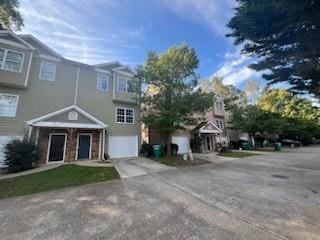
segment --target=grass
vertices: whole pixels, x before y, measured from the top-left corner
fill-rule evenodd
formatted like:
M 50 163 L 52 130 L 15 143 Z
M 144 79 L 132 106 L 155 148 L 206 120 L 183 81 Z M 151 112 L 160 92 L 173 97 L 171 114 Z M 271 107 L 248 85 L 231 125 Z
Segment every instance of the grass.
M 221 152 L 223 153 L 219 153 L 218 156 L 226 157 L 239 158 L 249 157 L 252 156 L 259 155 L 261 154 L 246 152 Z
M 76 186 L 91 183 L 105 181 L 120 178 L 115 168 L 111 167 L 88 167 L 71 164 L 69 165 L 65 165 L 49 170 L 37 173 L 6 179 L 0 180 L 0 199 L 47 191 L 63 188 L 71 186 Z
M 161 159 L 152 158 L 152 159 L 161 163 L 165 165 L 179 167 L 184 167 L 194 165 L 198 165 L 208 163 L 207 161 L 202 160 L 198 159 L 194 159 L 194 161 L 188 160 L 183 160 L 183 157 L 180 155 L 173 155 L 175 156 L 169 155 L 167 155 L 160 158 Z

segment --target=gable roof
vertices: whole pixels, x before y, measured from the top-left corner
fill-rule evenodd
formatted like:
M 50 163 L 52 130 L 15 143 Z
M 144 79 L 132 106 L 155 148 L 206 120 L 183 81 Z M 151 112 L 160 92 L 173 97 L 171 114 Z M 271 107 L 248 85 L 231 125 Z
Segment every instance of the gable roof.
M 206 121 L 208 122 L 203 122 L 199 124 L 196 128 L 193 129 L 193 131 L 197 131 L 201 133 L 220 133 L 224 132 L 211 121 Z
M 0 36 L 7 35 L 8 35 L 12 38 L 14 39 L 19 43 L 26 48 L 31 50 L 35 50 L 35 48 L 30 44 L 26 41 L 17 35 L 12 32 L 13 31 L 5 30 L 0 30 Z M 6 41 L 10 42 L 9 40 L 1 39 L 0 40 L 5 43 Z
M 108 126 L 99 120 L 95 117 L 79 107 L 75 105 L 71 105 L 71 106 L 52 112 L 37 118 L 27 121 L 27 125 L 31 126 L 46 127 L 60 127 L 79 128 L 105 128 Z M 81 114 L 95 123 L 96 124 L 91 124 L 85 123 L 87 124 L 79 123 L 73 123 L 53 122 L 48 122 L 44 121 L 47 120 L 53 117 L 58 115 L 73 110 Z
M 118 61 L 114 61 L 106 63 L 92 65 L 98 69 L 105 68 L 109 68 L 114 71 L 120 72 L 123 71 L 127 71 L 133 74 L 135 74 L 135 70 L 133 70 L 130 66 L 122 64 Z
M 21 39 L 25 39 L 26 43 L 27 42 L 29 38 L 30 39 L 36 43 L 49 52 L 53 55 L 58 58 L 63 58 L 63 56 L 62 56 L 51 48 L 41 41 L 33 36 L 34 35 L 26 34 L 20 34 L 22 35 L 18 35 Z

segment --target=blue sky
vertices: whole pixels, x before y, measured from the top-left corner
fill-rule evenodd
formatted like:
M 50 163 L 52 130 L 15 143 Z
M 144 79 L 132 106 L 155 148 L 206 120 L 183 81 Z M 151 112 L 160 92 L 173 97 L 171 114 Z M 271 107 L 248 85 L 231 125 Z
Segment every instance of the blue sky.
M 226 24 L 232 15 L 235 4 L 235 0 L 76 0 L 43 0 L 39 1 L 29 0 L 21 0 L 21 10 L 25 23 L 22 33 L 31 33 L 64 56 L 74 60 L 91 64 L 117 60 L 133 66 L 143 63 L 148 50 L 162 51 L 174 44 L 186 43 L 196 49 L 200 62 L 198 72 L 203 78 L 218 75 L 224 77 L 225 83 L 233 84 L 241 88 L 248 79 L 256 79 L 263 83 L 260 74 L 249 69 L 245 66 L 251 61 L 248 57 L 240 55 L 239 48 L 234 47 L 231 39 L 226 38 L 225 35 L 228 31 Z

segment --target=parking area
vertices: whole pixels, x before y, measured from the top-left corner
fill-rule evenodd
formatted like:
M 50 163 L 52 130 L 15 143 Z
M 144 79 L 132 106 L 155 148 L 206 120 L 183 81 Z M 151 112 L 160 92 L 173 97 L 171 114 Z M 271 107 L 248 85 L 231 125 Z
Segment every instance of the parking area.
M 291 149 L 284 152 L 255 156 L 249 158 L 215 161 L 207 164 L 163 171 L 154 173 L 150 172 L 145 175 L 44 193 L 0 201 L 0 225 L 1 239 L 138 239 L 279 239 L 319 239 L 320 233 L 320 147 L 315 147 Z

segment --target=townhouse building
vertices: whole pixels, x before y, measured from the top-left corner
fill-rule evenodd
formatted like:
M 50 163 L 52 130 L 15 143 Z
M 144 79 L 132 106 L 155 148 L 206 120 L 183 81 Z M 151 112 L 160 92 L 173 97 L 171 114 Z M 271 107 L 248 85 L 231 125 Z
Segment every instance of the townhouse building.
M 40 159 L 40 164 L 75 161 L 83 159 L 101 159 L 107 154 L 112 158 L 128 157 L 137 156 L 140 142 L 139 106 L 135 89 L 134 70 L 129 67 L 118 62 L 111 62 L 94 65 L 90 65 L 66 59 L 46 45 L 31 35 L 18 35 L 10 31 L 0 31 L 0 164 L 4 162 L 3 147 L 11 139 L 26 136 L 34 140 L 39 147 Z

